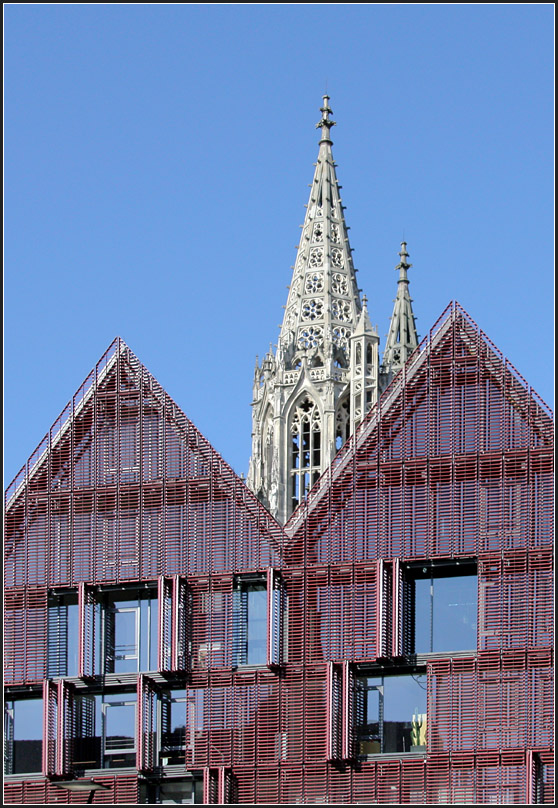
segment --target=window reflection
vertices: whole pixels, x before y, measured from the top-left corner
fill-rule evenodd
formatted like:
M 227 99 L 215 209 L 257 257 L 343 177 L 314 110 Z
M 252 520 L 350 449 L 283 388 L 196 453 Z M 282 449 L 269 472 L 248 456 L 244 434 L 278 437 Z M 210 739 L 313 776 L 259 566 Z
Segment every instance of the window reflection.
M 153 801 L 159 804 L 190 804 L 203 802 L 203 779 L 200 777 L 194 777 L 189 779 L 173 780 L 164 780 L 157 788 L 157 792 L 156 797 Z
M 9 701 L 5 702 L 5 774 L 16 774 L 41 771 L 42 765 L 43 699 L 34 698 Z
M 114 596 L 106 596 L 103 612 L 104 630 L 104 673 L 130 673 L 157 669 L 157 620 L 158 610 L 157 597 L 153 592 L 139 592 L 135 597 L 120 601 Z
M 421 653 L 477 649 L 477 575 L 454 575 L 450 577 L 437 577 L 417 578 L 415 582 L 415 653 Z
M 120 693 L 99 695 L 79 695 L 75 697 L 75 737 L 73 747 L 73 768 L 78 771 L 91 768 L 113 768 L 136 767 L 135 733 L 136 707 L 136 693 Z
M 234 595 L 235 654 L 236 664 L 257 665 L 267 665 L 267 624 L 268 620 L 267 609 L 267 584 L 265 580 L 246 580 L 238 579 Z
M 356 679 L 355 705 L 356 735 L 360 755 L 400 752 L 423 752 L 426 747 L 426 676 L 422 674 L 399 676 L 364 677 Z
M 135 713 L 136 699 L 135 695 L 113 695 L 105 696 L 101 705 L 103 741 L 103 764 L 105 768 L 119 768 L 132 766 L 136 765 L 135 744 Z
M 248 590 L 247 617 L 247 657 L 246 662 L 250 665 L 265 665 L 267 656 L 267 592 L 265 584 L 251 585 Z

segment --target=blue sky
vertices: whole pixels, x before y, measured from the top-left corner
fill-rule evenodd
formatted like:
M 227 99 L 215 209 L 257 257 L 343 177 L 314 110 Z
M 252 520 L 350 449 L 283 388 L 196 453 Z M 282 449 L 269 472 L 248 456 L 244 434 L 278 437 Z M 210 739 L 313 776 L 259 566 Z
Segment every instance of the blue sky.
M 16 4 L 5 7 L 5 310 L 5 477 L 8 484 L 113 338 L 119 334 L 236 471 L 247 473 L 250 448 L 252 376 L 255 358 L 276 342 L 318 147 L 319 106 L 326 84 L 334 114 L 334 150 L 358 276 L 383 343 L 395 293 L 399 243 L 405 237 L 413 266 L 409 274 L 420 336 L 424 335 L 450 300 L 457 299 L 546 402 L 553 405 L 553 39 L 554 13 L 552 4 L 385 5 L 49 5 Z

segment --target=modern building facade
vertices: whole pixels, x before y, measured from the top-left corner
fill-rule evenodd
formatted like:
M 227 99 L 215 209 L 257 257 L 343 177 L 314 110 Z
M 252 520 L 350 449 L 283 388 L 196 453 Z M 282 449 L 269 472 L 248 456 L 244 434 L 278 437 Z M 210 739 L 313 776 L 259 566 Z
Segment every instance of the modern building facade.
M 253 452 L 248 486 L 233 472 L 121 340 L 116 338 L 6 492 L 5 605 L 6 803 L 305 803 L 500 804 L 553 803 L 552 600 L 553 414 L 459 305 L 451 303 L 418 346 L 407 283 L 408 253 L 402 246 L 397 301 L 381 365 L 377 338 L 356 285 L 331 155 L 329 108 L 325 98 L 318 165 L 306 222 L 277 351 L 266 356 L 255 377 Z M 322 249 L 320 266 L 309 263 L 316 249 Z

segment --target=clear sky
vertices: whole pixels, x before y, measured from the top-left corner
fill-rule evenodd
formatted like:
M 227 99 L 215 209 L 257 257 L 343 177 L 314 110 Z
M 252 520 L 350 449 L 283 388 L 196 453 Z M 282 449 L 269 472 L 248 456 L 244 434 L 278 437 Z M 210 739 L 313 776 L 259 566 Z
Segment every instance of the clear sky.
M 395 295 L 399 244 L 405 237 L 413 266 L 408 275 L 421 338 L 451 299 L 457 299 L 546 402 L 553 404 L 553 103 L 553 4 L 449 4 L 117 5 L 15 4 L 5 7 L 5 348 L 5 479 L 10 482 L 113 338 L 119 334 L 237 473 L 247 472 L 250 449 L 252 379 L 255 358 L 276 343 L 318 148 L 321 97 L 327 85 L 337 126 L 333 130 L 334 150 L 360 286 L 367 295 L 372 323 L 378 323 L 382 350 Z

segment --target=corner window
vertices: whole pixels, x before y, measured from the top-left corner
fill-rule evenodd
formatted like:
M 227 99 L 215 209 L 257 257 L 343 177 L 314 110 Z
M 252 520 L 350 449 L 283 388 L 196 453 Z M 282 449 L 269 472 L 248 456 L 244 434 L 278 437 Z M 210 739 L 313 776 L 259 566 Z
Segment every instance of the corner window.
M 19 699 L 5 702 L 5 774 L 18 774 L 42 771 L 43 701 L 37 698 Z
M 422 567 L 412 570 L 412 579 L 414 586 L 414 652 L 419 653 L 446 652 L 462 650 L 474 650 L 477 646 L 477 581 L 476 564 L 468 562 L 462 565 L 458 564 Z
M 355 701 L 355 737 L 357 744 L 357 753 L 362 757 L 373 754 L 401 752 L 426 752 L 427 696 L 426 674 L 410 674 L 397 676 L 359 677 L 355 679 L 354 695 Z
M 235 651 L 236 665 L 267 665 L 267 645 L 268 607 L 267 584 L 266 579 L 260 577 L 252 579 L 237 578 L 234 594 Z

